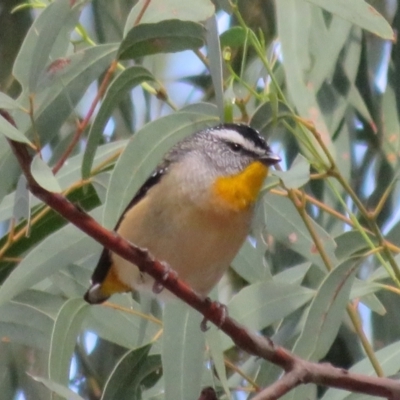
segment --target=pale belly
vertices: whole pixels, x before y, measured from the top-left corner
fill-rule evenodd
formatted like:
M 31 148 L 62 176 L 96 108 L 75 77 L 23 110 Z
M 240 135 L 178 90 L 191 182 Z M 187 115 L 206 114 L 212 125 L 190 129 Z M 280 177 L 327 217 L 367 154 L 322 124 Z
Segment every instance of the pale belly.
M 127 213 L 118 230 L 119 234 L 137 246 L 148 249 L 151 254 L 158 260 L 167 262 L 178 274 L 178 276 L 191 286 L 200 295 L 207 295 L 216 284 L 224 273 L 239 250 L 248 233 L 251 216 L 251 210 L 240 213 L 232 213 L 228 215 L 211 215 L 202 211 L 198 211 L 191 207 L 182 207 L 178 210 L 179 205 L 173 204 L 169 205 L 164 203 L 158 210 L 148 204 L 144 200 Z M 152 290 L 154 280 L 149 276 L 141 274 L 137 267 L 113 253 L 112 257 L 119 277 L 121 281 L 136 290 Z M 145 211 L 152 209 L 151 214 Z M 171 220 L 171 215 L 175 216 Z

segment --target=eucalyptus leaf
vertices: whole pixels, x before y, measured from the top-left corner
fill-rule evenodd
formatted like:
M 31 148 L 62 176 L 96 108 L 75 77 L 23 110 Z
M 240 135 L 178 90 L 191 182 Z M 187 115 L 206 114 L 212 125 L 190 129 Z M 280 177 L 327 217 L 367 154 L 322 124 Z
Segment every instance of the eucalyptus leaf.
M 268 232 L 289 248 L 301 254 L 307 259 L 325 270 L 325 265 L 308 230 L 293 204 L 289 199 L 280 197 L 268 192 L 263 198 L 265 203 L 268 225 Z M 337 264 L 335 253 L 336 244 L 331 236 L 319 225 L 315 221 L 311 219 L 311 223 L 316 232 L 318 237 L 333 265 Z
M 249 328 L 255 330 L 260 330 L 284 318 L 294 311 L 301 307 L 313 298 L 315 292 L 302 286 L 286 284 L 272 281 L 266 281 L 253 284 L 246 287 L 236 294 L 228 304 L 230 316 Z
M 163 373 L 165 385 L 165 400 L 197 400 L 201 389 L 201 377 L 202 377 L 205 340 L 204 335 L 200 328 L 201 319 L 201 315 L 183 303 L 177 301 L 166 303 L 164 313 L 164 329 L 162 341 L 162 357 Z
M 24 257 L 20 263 L 12 272 L 0 288 L 0 304 L 3 304 L 24 290 L 30 288 L 37 283 L 44 279 L 49 275 L 56 272 L 60 269 L 85 257 L 89 254 L 98 250 L 100 246 L 92 239 L 72 225 L 67 225 L 44 240 Z M 99 215 L 100 210 L 96 210 L 95 216 Z
M 8 109 L 12 110 L 15 109 L 20 109 L 22 108 L 20 104 L 16 101 L 2 92 L 0 92 L 0 109 Z
M 17 187 L 15 193 L 15 197 L 13 209 L 13 218 L 17 221 L 24 218 L 29 221 L 30 217 L 30 201 L 31 197 L 27 187 L 27 181 L 24 175 L 22 175 L 18 181 Z
M 51 192 L 59 193 L 61 192 L 61 188 L 57 180 L 52 171 L 49 167 L 42 159 L 40 155 L 36 155 L 33 159 L 31 165 L 31 172 L 33 177 L 38 184 L 45 189 Z
M 49 80 L 46 88 L 36 95 L 34 99 L 35 111 L 34 115 L 35 121 L 35 131 L 40 133 L 41 143 L 45 143 L 55 136 L 61 126 L 69 115 L 73 112 L 74 108 L 85 93 L 89 85 L 101 75 L 113 60 L 116 55 L 118 44 L 106 44 L 82 50 L 70 57 L 71 62 L 56 74 L 54 79 Z M 32 132 L 32 125 L 30 120 L 22 121 L 20 128 L 28 132 Z
M 224 120 L 224 114 L 223 71 L 221 49 L 219 37 L 218 32 L 217 20 L 215 15 L 206 20 L 206 31 L 205 35 L 208 52 L 209 64 L 209 68 L 212 79 L 213 85 L 214 90 L 220 118 L 221 122 L 225 121 Z
M 291 267 L 273 276 L 274 281 L 287 284 L 300 284 L 303 280 L 311 265 L 308 261 L 307 263 L 303 263 L 296 266 Z
M 286 83 L 289 94 L 298 112 L 301 117 L 311 121 L 314 125 L 325 145 L 335 158 L 335 149 L 332 143 L 323 114 L 317 101 L 316 94 L 311 86 L 306 83 L 304 72 L 310 68 L 311 64 L 309 49 L 309 43 L 307 39 L 312 25 L 312 11 L 311 6 L 304 1 L 290 0 L 281 0 L 276 3 L 277 16 L 278 34 L 280 39 L 282 55 L 285 60 L 283 66 L 286 76 Z M 312 134 L 304 129 L 297 129 L 297 136 L 303 150 L 311 160 L 317 164 L 321 164 L 330 165 L 324 152 L 320 147 Z M 301 48 L 301 53 L 297 50 Z
M 26 136 L 11 124 L 0 114 L 0 131 L 3 135 L 9 139 L 19 142 L 28 144 L 32 146 L 33 147 L 32 143 L 29 140 Z
M 368 3 L 363 0 L 354 0 L 350 1 L 344 0 L 337 0 L 333 1 L 329 0 L 305 0 L 343 18 L 358 26 L 371 32 L 384 39 L 393 40 L 394 38 L 394 34 L 392 29 L 389 24 L 381 14 Z
M 49 375 L 50 379 L 56 382 L 67 386 L 69 382 L 69 376 L 70 364 L 79 332 L 80 332 L 83 319 L 88 311 L 89 305 L 80 298 L 78 299 L 71 299 L 66 302 L 60 310 L 57 316 L 51 337 L 49 357 Z
M 273 170 L 272 174 L 279 177 L 288 189 L 293 189 L 298 188 L 306 184 L 310 179 L 310 165 L 306 158 L 299 154 L 298 154 L 292 164 L 288 171 L 283 171 Z
M 132 9 L 127 19 L 124 31 L 124 37 L 127 33 L 134 26 L 137 19 L 146 4 L 146 8 L 144 13 L 140 19 L 140 23 L 155 23 L 170 19 L 178 19 L 184 21 L 202 22 L 206 20 L 214 14 L 215 8 L 213 4 L 210 0 L 198 0 L 195 2 L 183 2 L 180 0 L 153 0 L 148 4 L 143 0 L 139 0 Z
M 245 42 L 246 38 L 246 33 L 243 27 L 238 26 L 234 26 L 222 33 L 220 37 L 221 47 L 229 47 L 233 48 L 243 46 Z
M 147 81 L 153 81 L 154 77 L 149 71 L 142 67 L 138 66 L 134 66 L 124 70 L 121 74 L 118 75 L 108 88 L 105 94 L 99 110 L 91 126 L 82 163 L 82 178 L 85 179 L 89 177 L 95 154 L 97 148 L 103 133 L 106 124 L 115 108 L 129 91 L 142 82 Z
M 67 400 L 84 400 L 83 398 L 73 391 L 66 386 L 61 385 L 58 383 L 46 378 L 35 376 L 31 374 L 28 373 L 29 376 L 36 381 L 42 384 L 46 387 L 52 392 L 58 395 Z
M 32 25 L 24 40 L 14 65 L 13 73 L 25 91 L 29 89 L 34 93 L 40 75 L 50 60 L 54 60 L 65 55 L 69 45 L 69 35 L 78 22 L 82 5 L 79 1 L 72 8 L 70 0 L 57 0 L 46 7 Z
M 229 397 L 230 393 L 226 370 L 224 360 L 224 353 L 223 351 L 221 333 L 215 325 L 211 325 L 209 329 L 206 333 L 206 340 L 213 362 L 216 372 L 224 390 L 225 394 Z
M 121 358 L 110 375 L 104 388 L 101 400 L 110 400 L 126 398 L 133 400 L 142 398 L 141 394 L 143 389 L 144 382 L 153 376 L 153 385 L 161 376 L 161 359 L 159 355 L 148 355 L 152 345 L 147 345 L 140 348 L 129 351 Z
M 359 263 L 353 260 L 348 260 L 339 265 L 329 273 L 320 286 L 317 293 L 309 307 L 308 314 L 302 332 L 292 351 L 299 356 L 308 360 L 317 361 L 324 357 L 332 344 L 338 332 L 349 297 L 352 285 Z
M 134 27 L 128 32 L 124 40 L 122 41 L 118 51 L 118 58 L 122 60 L 135 58 L 160 53 L 170 53 L 179 52 L 185 50 L 194 50 L 200 48 L 204 43 L 204 30 L 203 26 L 195 22 L 188 21 L 175 20 L 167 20 L 156 23 L 141 24 Z
M 135 349 L 137 346 L 137 339 L 140 332 L 141 321 L 144 317 L 140 310 L 141 306 L 132 300 L 131 296 L 126 294 L 122 295 L 113 295 L 110 307 L 102 306 L 91 307 L 90 312 L 83 323 L 84 329 L 93 332 L 100 337 L 111 342 L 129 349 Z M 161 322 L 156 323 L 150 314 L 150 319 L 142 343 L 147 344 L 153 341 L 155 335 L 158 335 L 161 328 Z M 153 350 L 157 348 L 158 343 L 153 344 Z M 113 309 L 114 305 L 117 309 Z

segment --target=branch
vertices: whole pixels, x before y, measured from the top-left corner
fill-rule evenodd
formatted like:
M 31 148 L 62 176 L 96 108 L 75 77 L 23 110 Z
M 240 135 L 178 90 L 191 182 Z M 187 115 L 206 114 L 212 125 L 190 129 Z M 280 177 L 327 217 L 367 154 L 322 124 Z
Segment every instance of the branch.
M 217 326 L 232 339 L 236 345 L 250 354 L 263 358 L 281 367 L 286 373 L 281 380 L 260 393 L 261 396 L 265 393 L 270 397 L 258 397 L 260 399 L 273 399 L 290 390 L 300 384 L 311 383 L 382 397 L 392 400 L 400 400 L 400 382 L 386 378 L 381 378 L 351 373 L 340 368 L 336 368 L 329 364 L 320 364 L 303 360 L 281 347 L 277 346 L 269 339 L 250 331 L 226 315 L 225 309 L 218 304 L 199 296 L 186 284 L 177 277 L 165 264 L 153 258 L 148 252 L 133 245 L 115 233 L 104 228 L 88 215 L 59 194 L 49 192 L 37 184 L 30 171 L 30 166 L 32 158 L 25 144 L 9 140 L 10 145 L 19 163 L 26 178 L 30 191 L 37 197 L 56 211 L 74 225 L 107 248 L 134 264 L 142 271 L 150 275 L 176 296 L 198 311 L 208 320 Z M 15 126 L 14 122 L 7 112 L 0 110 L 0 114 Z

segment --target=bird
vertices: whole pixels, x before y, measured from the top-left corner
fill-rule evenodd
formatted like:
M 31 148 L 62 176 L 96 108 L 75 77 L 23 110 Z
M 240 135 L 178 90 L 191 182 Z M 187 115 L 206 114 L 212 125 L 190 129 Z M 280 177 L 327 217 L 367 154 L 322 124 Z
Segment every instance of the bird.
M 138 247 L 147 249 L 153 257 L 168 264 L 199 296 L 206 297 L 230 265 L 249 233 L 257 199 L 270 167 L 280 161 L 257 130 L 245 124 L 233 123 L 223 123 L 194 133 L 180 141 L 167 152 L 159 164 L 128 205 L 116 225 L 115 230 L 119 235 Z M 90 304 L 102 303 L 115 293 L 150 291 L 155 287 L 154 279 L 141 271 L 133 264 L 104 247 L 91 279 L 91 285 L 83 297 Z

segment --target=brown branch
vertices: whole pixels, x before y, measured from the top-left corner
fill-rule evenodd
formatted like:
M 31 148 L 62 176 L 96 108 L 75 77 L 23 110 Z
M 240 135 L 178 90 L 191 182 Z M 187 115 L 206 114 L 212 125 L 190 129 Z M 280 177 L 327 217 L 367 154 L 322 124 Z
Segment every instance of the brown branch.
M 64 197 L 59 194 L 49 192 L 37 184 L 30 171 L 30 166 L 32 158 L 25 144 L 9 140 L 12 149 L 21 166 L 23 172 L 26 177 L 30 191 L 36 196 L 81 230 L 110 250 L 138 266 L 140 270 L 150 275 L 179 298 L 201 313 L 205 318 L 213 323 L 231 338 L 236 345 L 248 353 L 265 359 L 281 367 L 286 373 L 281 381 L 266 389 L 264 393 L 277 394 L 287 392 L 299 384 L 312 383 L 386 398 L 392 400 L 400 400 L 400 382 L 394 380 L 351 373 L 347 371 L 328 364 L 320 364 L 303 360 L 281 347 L 275 345 L 270 339 L 248 330 L 234 320 L 226 316 L 223 307 L 199 296 L 186 284 L 170 271 L 166 264 L 153 259 L 147 251 L 136 247 L 115 233 L 104 228 L 87 214 L 76 207 Z M 0 114 L 13 124 L 12 119 L 8 113 L 0 110 Z M 269 397 L 260 397 L 265 399 Z
M 114 60 L 111 64 L 106 73 L 104 77 L 97 93 L 93 101 L 87 114 L 82 122 L 79 122 L 75 133 L 72 139 L 67 148 L 53 168 L 53 173 L 56 174 L 61 168 L 75 147 L 88 124 L 95 110 L 97 105 L 104 94 L 107 88 L 112 76 L 116 69 L 118 64 L 118 60 Z
M 145 12 L 150 4 L 151 0 L 144 0 L 144 2 L 143 6 L 134 22 L 134 26 L 137 26 L 140 22 Z
M 273 400 L 278 399 L 300 384 L 304 375 L 304 371 L 294 368 L 293 370 L 283 375 L 281 379 L 279 379 L 271 385 L 263 390 L 255 396 L 252 400 Z

